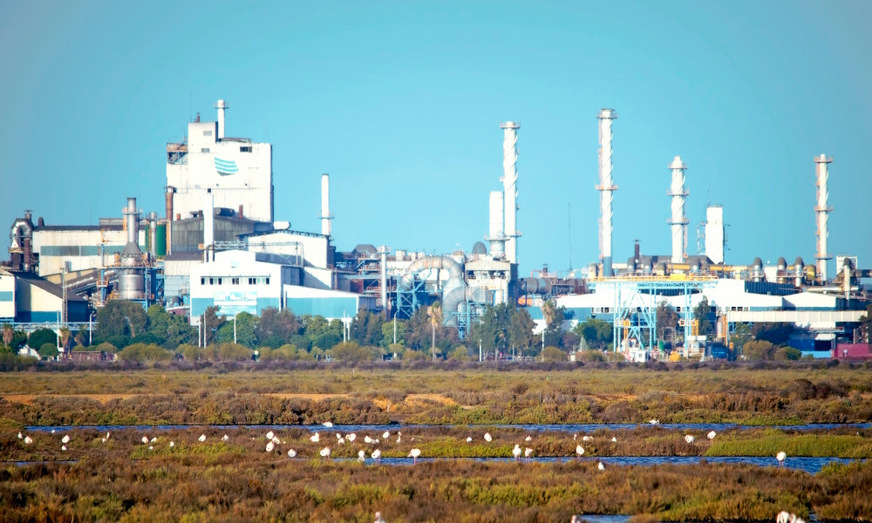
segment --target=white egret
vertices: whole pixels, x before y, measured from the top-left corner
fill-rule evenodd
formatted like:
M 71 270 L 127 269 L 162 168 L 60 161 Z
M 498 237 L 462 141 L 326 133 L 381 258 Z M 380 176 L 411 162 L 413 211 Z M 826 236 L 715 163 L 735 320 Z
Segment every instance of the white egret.
M 334 426 L 332 422 L 328 421 L 321 424 L 323 425 L 323 426 L 328 428 L 332 428 Z
M 694 443 L 695 439 L 695 437 L 691 435 L 687 435 L 683 438 L 686 442 L 686 443 L 690 444 Z
M 512 451 L 513 457 L 514 455 L 515 460 L 519 459 L 522 452 L 521 447 L 517 444 L 516 444 Z
M 20 431 L 18 434 L 18 439 L 23 439 L 24 436 L 23 435 Z
M 222 441 L 227 442 L 229 439 L 229 437 L 227 434 L 223 435 L 222 440 Z
M 148 442 L 149 441 L 147 436 L 143 436 L 141 439 L 141 440 L 143 444 L 147 444 Z
M 320 450 L 319 454 L 324 458 L 329 459 L 331 454 L 331 451 L 329 447 L 326 447 Z
M 651 419 L 649 422 L 649 424 L 653 425 L 657 425 L 661 423 L 660 422 L 658 419 Z
M 289 458 L 293 458 L 296 457 L 297 453 L 294 449 L 289 449 L 287 453 L 287 454 Z
M 274 441 L 269 441 L 266 446 L 266 452 L 269 453 L 273 451 L 275 447 L 275 444 L 272 442 Z
M 485 433 L 484 435 L 484 439 L 488 442 L 490 442 L 492 441 L 492 437 L 489 433 Z
M 70 442 L 71 440 L 70 436 L 69 435 L 65 435 L 62 439 L 62 443 L 64 443 L 65 444 Z
M 779 464 L 779 465 L 783 465 L 783 463 L 787 456 L 785 452 L 781 451 L 776 454 L 776 458 Z
M 106 438 L 104 436 L 102 439 L 101 437 L 101 442 L 104 443 L 106 442 Z
M 320 438 L 319 433 L 315 432 L 309 439 L 311 439 L 309 440 L 316 443 L 320 441 Z
M 366 454 L 364 450 L 359 450 L 358 453 L 358 460 L 362 462 L 366 461 L 365 460 L 365 456 Z
M 416 463 L 417 458 L 421 455 L 421 451 L 417 448 L 412 448 L 408 456 L 409 457 L 413 457 L 413 463 Z
M 61 450 L 63 451 L 67 451 L 67 449 L 66 445 L 62 445 Z
M 350 433 L 352 434 L 348 434 L 346 437 L 347 440 L 353 442 L 356 438 L 356 434 L 354 433 Z
M 269 431 L 266 435 L 266 439 L 268 440 L 272 440 L 275 436 L 273 432 L 271 431 Z
M 535 451 L 531 448 L 527 447 L 526 449 L 525 447 L 524 455 L 526 459 L 529 459 L 533 453 Z
M 378 449 L 376 449 L 376 450 L 372 452 L 371 457 L 377 461 L 379 461 L 381 456 L 381 451 Z
M 401 433 L 399 432 L 397 432 L 397 437 L 396 442 L 398 445 L 401 441 Z
M 599 462 L 597 468 L 601 471 L 605 470 L 605 467 L 602 462 Z
M 173 448 L 175 445 L 174 441 L 170 441 L 169 446 L 171 448 Z
M 281 443 L 281 441 L 276 435 L 271 441 L 275 444 L 277 445 Z
M 55 434 L 56 432 L 56 430 L 55 429 L 51 429 L 51 434 Z
M 157 437 L 152 437 L 150 440 L 151 443 L 155 443 L 157 441 Z
M 385 440 L 389 438 L 390 437 L 390 433 L 389 431 L 385 431 L 382 436 Z
M 364 439 L 365 443 L 367 443 L 368 444 L 373 442 L 374 441 L 370 436 L 366 435 Z
M 384 519 L 382 517 L 381 513 L 377 511 L 374 515 L 375 517 L 374 523 L 386 523 Z
M 206 440 L 206 436 L 205 434 L 201 434 L 201 436 L 197 439 L 201 442 L 205 442 Z
M 790 515 L 791 514 L 786 511 L 783 511 L 779 512 L 776 518 L 776 523 L 788 523 L 790 519 Z
M 24 441 L 25 444 L 31 444 L 33 440 L 32 439 L 30 436 L 25 436 Z
M 713 429 L 712 431 L 708 432 L 707 437 L 709 440 L 713 440 L 716 436 L 716 433 Z
M 467 437 L 466 440 L 467 443 L 471 443 L 472 441 L 472 437 Z
M 584 453 L 585 452 L 583 447 L 581 445 L 577 445 L 575 450 L 578 457 L 581 457 Z
M 578 439 L 577 438 L 578 434 L 576 433 L 574 434 L 573 435 L 573 439 L 574 441 Z
M 585 442 L 592 440 L 592 437 L 586 435 L 582 437 L 582 441 Z
M 148 448 L 149 451 L 153 451 L 154 450 L 154 446 L 152 445 L 151 444 Z
M 616 437 L 613 436 L 611 440 L 613 442 L 617 442 L 617 441 Z
M 527 436 L 525 439 L 526 442 L 530 442 L 532 439 L 532 437 L 531 436 Z
M 343 444 L 347 441 L 342 437 L 339 437 L 337 440 L 338 444 Z

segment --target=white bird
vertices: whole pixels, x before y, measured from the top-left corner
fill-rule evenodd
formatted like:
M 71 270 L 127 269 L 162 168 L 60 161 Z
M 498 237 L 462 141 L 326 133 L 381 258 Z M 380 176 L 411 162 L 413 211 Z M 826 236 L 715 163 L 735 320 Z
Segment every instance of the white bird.
M 779 512 L 776 518 L 776 523 L 789 523 L 790 518 L 790 514 L 786 511 L 783 511 Z
M 695 439 L 695 437 L 691 435 L 687 435 L 683 438 L 686 442 L 686 443 L 690 444 L 694 443 Z
M 584 453 L 585 452 L 583 447 L 581 445 L 577 445 L 575 450 L 578 457 L 582 456 Z
M 573 440 L 575 441 L 577 438 L 578 434 L 576 433 L 574 434 L 573 435 Z
M 371 457 L 377 461 L 380 460 L 381 455 L 381 451 L 378 449 L 376 449 L 376 450 L 372 452 Z
M 175 444 L 172 440 L 169 444 L 169 447 L 172 448 L 176 445 Z
M 272 442 L 274 441 L 269 441 L 266 446 L 266 452 L 270 453 L 271 452 L 274 450 L 275 446 L 276 445 Z
M 23 435 L 20 431 L 18 434 L 18 439 L 23 439 L 24 436 Z
M 153 451 L 154 449 L 154 448 L 151 444 L 148 448 L 148 450 Z
M 382 436 L 385 440 L 389 438 L 390 437 L 390 433 L 389 431 L 385 431 Z
M 266 435 L 266 439 L 268 440 L 272 440 L 275 436 L 276 435 L 272 432 L 274 431 L 269 431 Z
M 708 432 L 707 437 L 709 440 L 713 440 L 716 436 L 716 433 L 713 429 L 712 431 Z
M 103 437 L 102 439 L 101 437 L 101 442 L 104 443 L 107 441 L 105 437 Z
M 55 429 L 51 429 L 51 434 L 55 434 L 56 432 L 56 430 Z
M 347 441 L 342 437 L 339 437 L 337 441 L 339 445 L 340 444 L 343 444 Z
M 356 439 L 356 435 L 355 433 L 351 433 L 346 436 L 346 439 L 351 442 L 352 442 Z
M 529 459 L 532 454 L 533 454 L 534 450 L 532 448 L 526 447 L 524 453 L 525 458 Z
M 205 434 L 201 434 L 201 436 L 197 439 L 201 442 L 205 442 L 206 440 L 206 436 Z
M 332 422 L 327 421 L 327 422 L 322 423 L 323 426 L 328 428 L 332 428 L 334 426 Z
M 492 441 L 492 437 L 489 433 L 485 433 L 484 435 L 484 439 L 488 442 L 490 442 Z
M 651 419 L 649 422 L 649 424 L 654 425 L 658 425 L 660 423 L 658 419 Z
M 582 441 L 586 442 L 587 441 L 592 440 L 592 437 L 586 435 L 582 437 Z
M 289 458 L 293 458 L 296 457 L 297 454 L 295 450 L 293 449 L 289 449 L 287 453 L 287 454 Z
M 519 445 L 517 443 L 511 452 L 516 460 L 520 458 L 522 451 Z
M 525 439 L 526 442 L 528 442 L 532 440 L 532 437 L 531 436 L 527 436 Z
M 67 451 L 67 449 L 66 445 L 62 445 L 61 450 L 63 451 Z
M 398 445 L 401 441 L 401 433 L 399 432 L 397 432 L 397 437 L 396 442 Z
M 466 440 L 467 443 L 471 443 L 472 441 L 472 437 L 467 437 Z
M 64 443 L 65 444 L 70 442 L 71 440 L 70 436 L 69 435 L 65 435 L 62 439 L 62 443 Z
M 110 437 L 110 433 L 108 430 L 106 434 L 106 439 L 109 439 Z
M 319 433 L 315 432 L 309 439 L 313 442 L 317 442 L 316 443 L 320 441 L 320 438 Z
M 229 437 L 226 433 L 224 436 L 223 434 L 222 441 L 224 441 L 225 442 L 229 440 Z
M 374 441 L 370 436 L 366 435 L 364 439 L 365 443 L 371 443 Z
M 148 442 L 149 441 L 147 436 L 143 436 L 141 439 L 141 440 L 143 444 L 147 444 Z
M 611 440 L 613 442 L 617 442 L 617 441 L 616 437 L 613 436 Z
M 327 458 L 329 459 L 331 452 L 330 448 L 328 447 L 324 447 L 319 453 L 322 457 Z
M 779 465 L 783 465 L 783 463 L 787 456 L 785 452 L 781 451 L 776 454 L 776 458 L 779 463 Z
M 421 451 L 417 448 L 412 448 L 408 456 L 413 458 L 413 463 L 416 463 L 417 458 L 421 455 Z
M 381 513 L 377 511 L 374 515 L 375 517 L 374 523 L 386 523 L 384 519 L 382 517 Z
M 155 443 L 157 441 L 157 437 L 152 437 L 150 441 L 151 443 Z
M 366 454 L 364 450 L 359 450 L 358 453 L 358 460 L 362 462 L 366 461 L 365 460 L 365 456 Z
M 30 436 L 25 436 L 24 441 L 25 444 L 31 444 L 33 440 L 32 439 Z
M 272 442 L 277 445 L 281 443 L 281 440 L 276 436 L 272 438 L 271 442 Z
M 605 467 L 602 462 L 599 462 L 597 468 L 601 471 L 605 470 Z

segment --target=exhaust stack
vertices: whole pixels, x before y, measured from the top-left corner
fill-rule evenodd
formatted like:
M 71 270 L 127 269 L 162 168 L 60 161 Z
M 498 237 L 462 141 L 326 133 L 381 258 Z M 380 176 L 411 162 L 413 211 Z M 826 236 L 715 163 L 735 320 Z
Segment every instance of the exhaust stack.
M 612 121 L 618 117 L 613 109 L 603 108 L 597 117 L 599 121 L 599 166 L 600 184 L 596 188 L 601 194 L 600 246 L 603 271 L 603 276 L 613 276 L 612 259 L 612 212 L 613 193 L 618 187 L 613 184 L 612 173 Z
M 321 230 L 321 234 L 329 237 L 332 233 L 331 221 L 334 217 L 330 214 L 329 205 L 329 173 L 323 173 L 321 180 L 321 219 L 322 225 Z
M 685 188 L 685 171 L 687 167 L 682 161 L 680 156 L 675 156 L 674 161 L 668 166 L 672 173 L 671 188 L 669 194 L 672 198 L 671 207 L 672 213 L 670 222 L 672 237 L 672 254 L 671 261 L 676 264 L 684 263 L 686 257 L 687 243 L 687 227 L 688 221 L 685 216 L 685 201 L 688 193 Z
M 490 249 L 490 255 L 495 258 L 501 258 L 505 256 L 505 248 L 506 238 L 504 234 L 504 204 L 503 193 L 499 191 L 490 191 L 489 206 L 490 215 L 489 224 L 489 236 L 485 239 L 489 241 Z
M 225 100 L 218 100 L 214 107 L 218 110 L 218 137 L 217 135 L 218 140 L 224 139 L 225 135 L 225 110 L 230 108 L 229 104 L 226 103 Z
M 827 241 L 828 235 L 828 215 L 833 209 L 828 206 L 828 164 L 832 162 L 832 157 L 828 157 L 824 154 L 822 154 L 814 159 L 816 165 L 817 177 L 816 185 L 817 187 L 817 206 L 815 207 L 816 217 L 817 252 L 816 256 L 817 266 L 817 275 L 820 281 L 827 282 L 827 260 L 833 259 L 828 253 Z
M 505 215 L 504 223 L 505 251 L 508 261 L 512 263 L 518 263 L 517 250 L 517 238 L 521 235 L 517 230 L 516 213 L 518 209 L 517 202 L 518 190 L 517 185 L 518 179 L 517 160 L 518 156 L 517 143 L 517 130 L 521 127 L 517 123 L 509 121 L 500 124 L 500 128 L 504 129 L 503 158 L 504 211 Z

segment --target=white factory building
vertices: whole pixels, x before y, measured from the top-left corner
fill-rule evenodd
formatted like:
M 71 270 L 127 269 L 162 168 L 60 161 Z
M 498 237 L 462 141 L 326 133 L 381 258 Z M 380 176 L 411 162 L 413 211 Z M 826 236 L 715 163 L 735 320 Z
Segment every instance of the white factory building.
M 188 138 L 180 143 L 167 144 L 167 159 L 166 172 L 168 191 L 174 191 L 172 219 L 187 219 L 201 212 L 205 194 L 211 190 L 216 208 L 229 209 L 254 221 L 272 223 L 274 218 L 273 195 L 272 146 L 268 143 L 256 143 L 247 138 L 233 138 L 225 136 L 224 114 L 228 106 L 222 99 L 215 105 L 218 110 L 218 122 L 206 122 L 196 121 L 188 123 Z

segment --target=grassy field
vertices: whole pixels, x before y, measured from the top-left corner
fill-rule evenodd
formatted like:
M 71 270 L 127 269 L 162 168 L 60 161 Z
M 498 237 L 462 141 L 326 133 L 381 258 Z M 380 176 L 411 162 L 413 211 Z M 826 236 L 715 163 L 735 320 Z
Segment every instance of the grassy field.
M 868 459 L 872 453 L 872 429 L 792 430 L 790 424 L 812 422 L 869 422 L 872 418 L 872 368 L 803 363 L 784 367 L 736 366 L 601 367 L 560 365 L 545 367 L 454 365 L 363 365 L 358 367 L 307 364 L 267 370 L 260 366 L 208 365 L 192 369 L 159 368 L 0 373 L 0 461 L 0 506 L 4 521 L 57 520 L 182 520 L 370 521 L 377 509 L 390 521 L 567 521 L 571 514 L 651 514 L 661 520 L 772 520 L 780 509 L 824 519 L 872 520 L 872 499 L 868 495 L 872 464 L 830 465 L 816 475 L 777 467 L 713 464 L 596 468 L 595 460 L 551 463 L 478 462 L 462 459 L 393 466 L 355 462 L 358 449 L 378 447 L 385 457 L 405 457 L 413 446 L 427 457 L 510 457 L 514 444 L 533 448 L 536 456 L 573 456 L 580 442 L 587 456 L 772 456 L 781 449 L 791 456 L 832 456 Z M 692 444 L 684 441 L 685 432 L 654 426 L 577 434 L 570 431 L 536 432 L 487 424 L 524 423 L 645 423 L 653 417 L 661 422 L 729 422 L 785 425 L 780 429 L 726 429 L 710 441 L 700 432 Z M 116 430 L 105 443 L 103 432 L 73 428 L 67 450 L 60 448 L 60 433 L 23 431 L 34 440 L 28 446 L 17 434 L 25 425 L 156 424 L 288 424 L 279 432 L 280 448 L 268 454 L 263 430 L 243 427 L 227 431 L 207 427 L 164 431 Z M 401 435 L 359 434 L 355 444 L 339 444 L 333 431 L 320 428 L 321 442 L 310 442 L 310 426 L 327 421 L 337 424 L 474 424 L 478 427 L 407 427 Z M 325 445 L 344 461 L 325 461 L 317 455 Z M 360 442 L 365 435 L 381 440 L 371 447 Z M 289 460 L 284 451 L 293 447 L 300 457 Z M 9 461 L 45 461 L 20 467 Z M 158 440 L 142 444 L 142 436 Z M 485 430 L 494 437 L 484 442 Z

